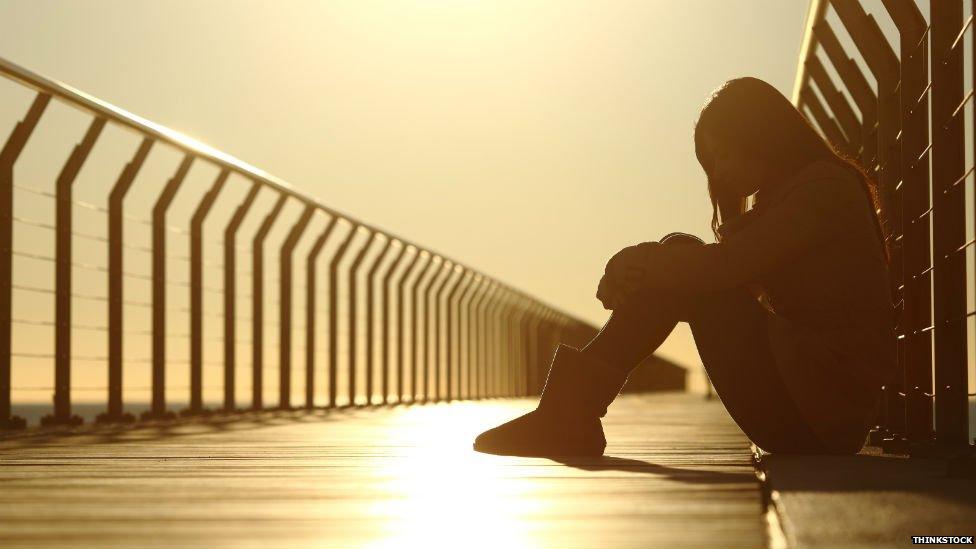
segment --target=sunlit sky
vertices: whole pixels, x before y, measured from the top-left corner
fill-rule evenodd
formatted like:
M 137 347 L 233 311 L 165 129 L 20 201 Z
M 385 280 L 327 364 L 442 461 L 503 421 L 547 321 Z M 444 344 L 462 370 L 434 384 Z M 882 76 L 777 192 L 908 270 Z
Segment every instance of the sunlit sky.
M 608 316 L 594 296 L 606 260 L 620 248 L 674 231 L 686 231 L 710 240 L 710 211 L 704 179 L 693 153 L 692 130 L 698 109 L 709 92 L 728 78 L 754 74 L 790 95 L 807 5 L 806 0 L 686 0 L 676 1 L 478 0 L 374 1 L 114 0 L 0 0 L 0 56 L 190 135 L 279 176 L 326 203 L 461 260 L 598 325 Z M 693 367 L 700 363 L 687 327 L 682 324 L 659 353 Z

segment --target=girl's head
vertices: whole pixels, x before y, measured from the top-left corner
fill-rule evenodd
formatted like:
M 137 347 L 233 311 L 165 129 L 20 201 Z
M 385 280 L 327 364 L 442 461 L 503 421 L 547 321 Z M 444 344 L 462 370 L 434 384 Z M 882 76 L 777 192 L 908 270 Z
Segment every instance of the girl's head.
M 813 128 L 788 99 L 771 85 L 757 78 L 746 77 L 730 80 L 713 92 L 702 109 L 695 130 L 695 148 L 697 157 L 707 176 L 709 192 L 713 206 L 712 228 L 716 233 L 720 222 L 718 203 L 727 204 L 751 195 L 761 188 L 779 184 L 812 162 L 823 160 L 844 164 L 859 174 L 876 213 L 880 210 L 877 188 L 857 164 L 839 155 Z M 880 218 L 876 214 L 877 228 L 882 235 Z

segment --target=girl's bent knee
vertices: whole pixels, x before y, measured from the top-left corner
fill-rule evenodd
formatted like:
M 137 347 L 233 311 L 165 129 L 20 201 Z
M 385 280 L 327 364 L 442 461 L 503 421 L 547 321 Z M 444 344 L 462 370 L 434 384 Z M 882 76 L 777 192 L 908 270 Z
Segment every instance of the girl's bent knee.
M 660 243 L 677 244 L 706 244 L 703 240 L 696 236 L 687 233 L 679 232 L 672 232 L 661 238 Z

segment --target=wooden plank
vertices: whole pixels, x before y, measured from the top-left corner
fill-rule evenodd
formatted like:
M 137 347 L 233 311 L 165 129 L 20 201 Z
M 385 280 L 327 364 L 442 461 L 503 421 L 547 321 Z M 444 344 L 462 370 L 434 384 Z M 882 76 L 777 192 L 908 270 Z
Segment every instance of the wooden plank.
M 471 442 L 478 432 L 533 407 L 533 399 L 337 410 L 315 415 L 288 413 L 254 415 L 250 420 L 227 422 L 200 420 L 174 426 L 103 430 L 70 436 L 10 438 L 0 442 L 0 543 L 3 547 L 68 546 L 120 546 L 431 547 L 766 547 L 760 496 L 748 442 L 718 401 L 681 393 L 621 396 L 604 419 L 610 444 L 604 457 L 565 464 L 550 460 L 492 456 L 471 451 Z

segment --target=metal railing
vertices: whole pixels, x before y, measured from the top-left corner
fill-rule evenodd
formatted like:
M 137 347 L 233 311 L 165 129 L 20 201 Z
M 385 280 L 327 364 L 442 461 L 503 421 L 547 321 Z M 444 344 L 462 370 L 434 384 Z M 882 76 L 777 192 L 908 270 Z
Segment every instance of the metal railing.
M 967 167 L 967 149 L 976 150 L 972 129 L 967 133 L 966 124 L 976 122 L 973 106 L 976 42 L 973 38 L 973 13 L 965 16 L 963 0 L 932 0 L 928 20 L 919 5 L 910 0 L 883 0 L 885 16 L 897 35 L 897 52 L 876 18 L 856 0 L 813 0 L 810 6 L 792 100 L 836 148 L 860 160 L 878 180 L 888 219 L 892 254 L 893 294 L 898 313 L 897 334 L 899 365 L 897 377 L 880 388 L 883 398 L 877 426 L 872 432 L 871 442 L 889 451 L 919 454 L 970 449 L 969 400 L 972 395 L 967 330 L 976 331 L 967 293 L 976 287 L 975 273 L 966 270 L 975 240 L 967 237 L 967 188 L 972 192 L 974 166 Z M 970 71 L 965 70 L 967 37 Z
M 54 361 L 53 411 L 41 421 L 46 425 L 80 423 L 71 402 L 73 361 L 93 361 L 106 367 L 105 410 L 98 419 L 101 423 L 134 421 L 124 401 L 123 365 L 143 365 L 151 370 L 151 401 L 143 419 L 171 418 L 174 414 L 167 405 L 168 340 L 176 337 L 189 339 L 187 407 L 182 414 L 207 414 L 204 395 L 204 293 L 222 293 L 222 340 L 222 412 L 237 412 L 238 346 L 251 347 L 251 399 L 247 410 L 265 409 L 266 328 L 270 315 L 278 315 L 278 396 L 273 408 L 291 408 L 296 354 L 304 357 L 303 407 L 310 408 L 537 394 L 541 389 L 552 350 L 559 341 L 578 345 L 596 333 L 595 328 L 463 263 L 329 207 L 271 175 L 204 144 L 0 58 L 0 75 L 37 93 L 0 151 L 0 428 L 22 428 L 26 421 L 12 414 L 11 373 L 18 359 L 48 358 Z M 14 167 L 53 98 L 92 117 L 84 136 L 67 157 L 52 194 L 14 181 Z M 117 126 L 136 133 L 142 140 L 106 194 L 104 207 L 73 200 L 72 186 L 106 126 Z M 150 219 L 144 221 L 126 211 L 125 198 L 151 153 L 162 146 L 177 151 L 182 159 L 155 199 Z M 247 189 L 222 231 L 223 288 L 205 286 L 204 221 L 226 187 L 243 182 Z M 86 328 L 72 321 L 72 302 L 87 298 L 105 307 L 106 325 L 89 327 L 107 336 L 107 356 L 83 357 L 72 352 L 72 331 Z M 108 218 L 106 236 L 89 236 L 107 249 L 107 265 L 101 266 L 78 261 L 71 242 L 82 235 L 73 228 L 72 211 L 84 206 Z M 216 168 L 217 176 L 193 209 L 188 229 L 175 229 L 167 223 L 167 211 L 192 170 L 202 163 Z M 124 253 L 134 247 L 123 239 L 124 222 L 133 218 L 151 227 L 151 276 L 126 272 Z M 127 305 L 151 309 L 151 352 L 148 358 L 127 357 L 124 350 Z M 54 354 L 21 352 L 14 348 L 11 329 L 19 323 L 40 324 L 54 329 Z M 237 269 L 238 243 L 250 239 L 250 341 L 238 341 L 240 287 L 247 278 Z M 54 199 L 54 224 L 20 219 L 16 214 L 15 188 Z M 17 291 L 38 294 L 55 302 L 53 320 L 24 320 L 13 317 L 13 296 Z M 183 285 L 169 280 L 167 237 L 176 231 L 189 239 L 189 281 Z M 55 233 L 54 256 L 14 247 L 14 230 L 25 224 Z M 15 277 L 14 261 L 22 258 L 46 262 L 56 281 L 52 290 Z M 86 268 L 104 276 L 106 295 L 82 295 L 72 291 L 73 269 Z M 277 196 L 253 235 L 242 234 L 241 228 L 262 189 Z M 278 255 L 277 311 L 266 310 L 265 253 Z M 293 220 L 279 249 L 268 249 L 265 242 L 272 228 L 286 222 L 281 213 L 287 203 L 300 204 L 300 214 Z M 304 303 L 294 303 L 296 248 L 305 245 Z M 152 285 L 148 303 L 125 300 L 125 287 L 134 279 Z M 167 333 L 167 315 L 186 314 L 187 334 Z M 189 291 L 188 309 L 167 307 L 167 291 Z M 296 348 L 294 317 L 304 307 L 304 352 Z M 320 350 L 326 348 L 325 379 L 318 378 Z M 324 227 L 318 231 L 308 230 L 316 219 Z M 325 326 L 319 325 L 321 311 L 325 311 Z

